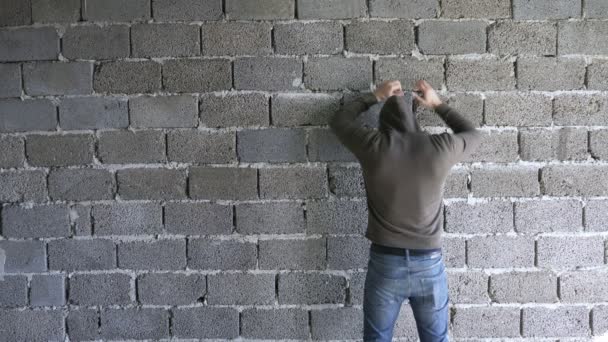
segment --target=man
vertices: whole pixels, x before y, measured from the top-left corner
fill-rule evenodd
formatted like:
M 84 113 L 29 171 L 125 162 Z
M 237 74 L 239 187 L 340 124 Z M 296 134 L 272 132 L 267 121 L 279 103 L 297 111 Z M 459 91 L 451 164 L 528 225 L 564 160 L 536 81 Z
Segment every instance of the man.
M 467 119 L 441 101 L 435 90 L 425 81 L 417 81 L 415 92 L 421 93 L 404 94 L 399 81 L 388 81 L 383 83 L 372 93 L 366 94 L 343 106 L 330 121 L 330 126 L 339 139 L 356 157 L 361 164 L 366 189 L 368 209 L 368 224 L 366 236 L 371 241 L 370 254 L 364 288 L 364 341 L 391 341 L 394 327 L 402 303 L 407 298 L 412 309 L 421 342 L 434 341 L 448 341 L 448 290 L 441 244 L 441 235 L 443 223 L 443 185 L 452 166 L 465 158 L 480 144 L 480 134 Z M 430 134 L 422 131 L 416 119 L 412 104 L 413 99 L 418 104 L 434 110 L 454 133 Z M 381 110 L 378 129 L 369 128 L 355 119 L 373 104 L 386 101 Z

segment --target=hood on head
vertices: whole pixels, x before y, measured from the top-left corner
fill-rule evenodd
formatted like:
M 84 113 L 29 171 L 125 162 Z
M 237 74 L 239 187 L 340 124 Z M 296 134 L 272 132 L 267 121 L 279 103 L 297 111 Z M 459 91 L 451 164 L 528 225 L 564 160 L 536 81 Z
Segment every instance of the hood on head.
M 405 92 L 404 96 L 399 96 L 395 95 L 388 98 L 385 102 L 380 112 L 379 119 L 379 129 L 386 132 L 390 131 L 407 132 L 417 132 L 422 131 L 418 123 L 415 112 L 413 97 L 410 92 Z

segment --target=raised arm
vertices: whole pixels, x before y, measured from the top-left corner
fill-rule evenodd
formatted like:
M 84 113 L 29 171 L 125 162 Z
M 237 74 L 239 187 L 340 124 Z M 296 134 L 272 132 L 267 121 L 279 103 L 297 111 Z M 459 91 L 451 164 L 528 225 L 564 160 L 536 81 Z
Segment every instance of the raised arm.
M 471 154 L 479 145 L 481 141 L 481 133 L 470 121 L 453 108 L 442 102 L 438 95 L 428 82 L 422 80 L 417 82 L 417 90 L 421 92 L 422 96 L 414 94 L 415 99 L 425 107 L 433 109 L 453 132 L 455 134 L 444 133 L 435 136 L 438 147 L 451 153 L 454 163 L 461 161 Z

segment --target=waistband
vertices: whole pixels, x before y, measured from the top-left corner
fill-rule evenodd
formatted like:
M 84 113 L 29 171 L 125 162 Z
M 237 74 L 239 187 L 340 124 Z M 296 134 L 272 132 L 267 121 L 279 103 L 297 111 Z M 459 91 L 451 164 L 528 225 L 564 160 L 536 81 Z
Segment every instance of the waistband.
M 370 247 L 373 251 L 386 254 L 402 255 L 403 257 L 409 253 L 409 255 L 425 255 L 441 251 L 441 248 L 425 249 L 412 249 L 392 247 L 385 246 L 372 242 Z

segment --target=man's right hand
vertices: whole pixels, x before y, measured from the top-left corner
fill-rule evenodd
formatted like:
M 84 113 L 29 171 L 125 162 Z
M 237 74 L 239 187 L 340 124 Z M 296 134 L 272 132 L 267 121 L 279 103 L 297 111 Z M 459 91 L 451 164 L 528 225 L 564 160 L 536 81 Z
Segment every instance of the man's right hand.
M 400 81 L 396 80 L 389 80 L 391 81 L 386 81 L 380 84 L 373 93 L 376 97 L 377 101 L 380 102 L 384 101 L 388 98 L 395 95 L 400 96 L 404 95 Z
M 437 93 L 427 81 L 423 80 L 416 81 L 416 87 L 414 91 L 422 93 L 422 97 L 416 93 L 413 93 L 414 99 L 419 102 L 423 106 L 433 110 L 443 103 Z

